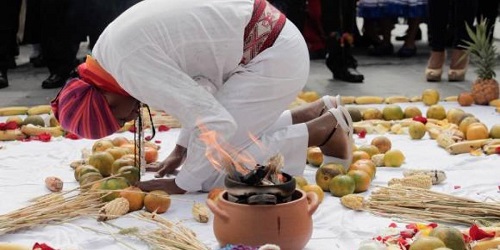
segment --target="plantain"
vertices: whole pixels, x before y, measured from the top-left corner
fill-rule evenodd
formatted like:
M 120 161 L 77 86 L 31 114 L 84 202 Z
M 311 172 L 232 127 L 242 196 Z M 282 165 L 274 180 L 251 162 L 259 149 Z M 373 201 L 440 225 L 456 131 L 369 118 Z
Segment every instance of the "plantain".
M 381 104 L 384 102 L 384 98 L 383 97 L 375 96 L 360 96 L 355 98 L 355 103 L 358 104 Z
M 468 153 L 474 150 L 478 149 L 487 144 L 493 139 L 480 139 L 478 140 L 474 140 L 457 142 L 446 147 L 446 151 L 447 151 L 451 154 L 457 154 Z
M 353 96 L 341 96 L 341 100 L 343 104 L 353 104 L 355 101 L 355 97 Z
M 12 130 L 8 130 L 0 131 L 0 141 L 6 141 L 21 140 L 26 138 L 26 135 L 19 129 L 14 129 Z
M 391 96 L 386 98 L 385 99 L 385 103 L 390 104 L 399 103 L 410 102 L 410 98 L 409 98 L 405 96 Z
M 49 105 L 39 105 L 31 107 L 27 110 L 27 114 L 29 115 L 33 115 L 48 114 L 51 112 L 51 106 Z
M 410 102 L 421 102 L 422 101 L 422 97 L 420 96 L 414 96 L 410 98 Z
M 494 154 L 498 154 L 500 151 L 500 145 L 485 145 L 484 147 L 483 145 L 483 150 L 485 154 L 489 155 Z
M 25 134 L 29 136 L 37 136 L 44 133 L 47 133 L 54 137 L 64 136 L 64 131 L 60 126 L 54 127 L 45 127 L 37 126 L 30 124 L 21 127 L 21 131 Z
M 497 248 L 498 249 L 499 244 L 500 246 L 500 237 L 497 237 L 493 238 L 488 238 L 481 240 L 477 241 L 472 248 L 472 250 L 488 250 Z
M 449 102 L 456 102 L 458 100 L 458 96 L 447 96 L 449 97 L 445 97 L 444 100 L 444 101 Z
M 446 148 L 451 145 L 455 143 L 457 143 L 456 142 L 451 135 L 444 133 L 442 133 L 438 135 L 436 139 L 438 145 L 443 148 Z
M 4 116 L 21 115 L 26 115 L 29 108 L 30 107 L 22 106 L 11 106 L 13 107 L 8 107 L 0 108 L 0 116 Z

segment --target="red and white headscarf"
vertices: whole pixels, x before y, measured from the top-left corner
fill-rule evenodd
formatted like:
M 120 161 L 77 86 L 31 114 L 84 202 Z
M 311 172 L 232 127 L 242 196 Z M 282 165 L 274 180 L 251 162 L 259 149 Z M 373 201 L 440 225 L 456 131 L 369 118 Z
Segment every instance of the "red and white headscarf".
M 70 79 L 51 103 L 52 110 L 56 118 L 64 129 L 81 137 L 91 139 L 98 139 L 110 135 L 118 130 L 122 127 L 115 118 L 102 92 L 102 90 L 111 92 L 125 96 L 130 96 L 118 84 L 115 79 L 104 70 L 100 66 L 92 57 L 88 56 L 86 62 L 78 66 L 78 73 L 80 77 Z

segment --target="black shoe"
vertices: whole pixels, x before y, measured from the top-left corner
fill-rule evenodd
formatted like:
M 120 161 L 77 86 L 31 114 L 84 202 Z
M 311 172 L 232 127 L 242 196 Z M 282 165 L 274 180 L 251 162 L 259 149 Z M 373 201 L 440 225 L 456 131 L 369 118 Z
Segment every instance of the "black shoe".
M 412 48 L 405 47 L 403 46 L 398 50 L 397 55 L 398 57 L 405 58 L 411 57 L 416 55 L 417 49 L 416 47 Z
M 420 28 L 417 31 L 415 38 L 415 42 L 416 41 L 422 40 L 422 32 Z M 405 41 L 407 37 L 407 34 L 406 34 L 402 36 L 398 36 L 394 39 L 397 41 Z
M 68 76 L 64 76 L 59 74 L 51 74 L 47 79 L 42 82 L 42 88 L 45 89 L 51 89 L 58 88 L 64 86 L 65 83 L 68 78 Z
M 0 74 L 0 89 L 5 88 L 9 86 L 7 75 L 7 72 L 5 71 L 1 71 Z
M 368 54 L 371 56 L 389 56 L 393 54 L 394 52 L 394 48 L 392 44 L 386 44 L 388 45 L 383 44 L 379 44 L 379 45 L 372 46 L 368 48 Z
M 341 80 L 346 82 L 355 83 L 362 83 L 364 79 L 364 76 L 354 68 L 347 68 L 340 70 L 336 70 L 333 74 L 333 78 L 337 80 Z
M 42 55 L 43 54 L 39 54 L 39 55 L 35 57 L 31 57 L 29 60 L 32 65 L 36 68 L 45 67 L 46 65 L 45 61 Z
M 15 58 L 11 58 L 10 60 L 9 58 L 8 65 L 8 69 L 13 69 L 17 68 L 17 64 L 16 63 Z

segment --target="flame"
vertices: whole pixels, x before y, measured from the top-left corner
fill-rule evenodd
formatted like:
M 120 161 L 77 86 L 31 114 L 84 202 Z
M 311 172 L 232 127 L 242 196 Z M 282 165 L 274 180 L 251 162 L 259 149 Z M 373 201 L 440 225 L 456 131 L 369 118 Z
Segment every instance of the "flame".
M 201 132 L 199 138 L 206 146 L 205 156 L 212 165 L 219 171 L 224 171 L 234 176 L 235 171 L 244 175 L 251 171 L 246 166 L 253 168 L 258 165 L 256 161 L 251 155 L 245 151 L 232 146 L 225 142 L 222 138 L 216 131 L 210 130 L 203 124 L 197 124 Z M 251 136 L 251 139 L 262 149 L 262 144 L 257 140 L 255 136 Z

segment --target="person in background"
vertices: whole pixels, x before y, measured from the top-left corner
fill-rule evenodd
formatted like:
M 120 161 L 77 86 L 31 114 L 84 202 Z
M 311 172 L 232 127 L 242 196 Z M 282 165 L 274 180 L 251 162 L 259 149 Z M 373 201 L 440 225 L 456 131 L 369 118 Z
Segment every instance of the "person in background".
M 476 21 L 479 22 L 483 19 L 487 19 L 487 29 L 489 33 L 490 39 L 493 39 L 493 37 L 496 20 L 498 16 L 498 12 L 500 1 L 500 0 L 490 0 L 486 1 L 482 0 L 484 1 L 478 1 L 477 6 L 478 11 L 477 12 Z
M 17 41 L 17 35 L 19 24 L 19 16 L 21 5 L 21 0 L 11 0 L 7 1 L 0 1 L 0 89 L 8 87 L 9 83 L 7 73 L 8 69 L 15 66 L 15 58 L 18 44 Z
M 470 40 L 466 30 L 466 23 L 469 27 L 473 27 L 474 22 L 477 12 L 477 0 L 428 0 L 429 10 L 429 21 L 428 23 L 429 33 L 432 38 L 430 42 L 431 52 L 425 72 L 426 80 L 430 82 L 441 81 L 441 77 L 446 58 L 446 33 L 448 24 L 451 28 L 451 33 L 453 37 L 450 54 L 450 61 L 448 75 L 448 81 L 463 81 L 467 70 L 468 60 L 466 53 L 460 45 L 465 45 L 464 41 Z M 451 21 L 448 17 L 452 17 Z
M 288 107 L 306 84 L 309 71 L 308 51 L 301 33 L 285 16 L 265 0 L 229 0 L 207 1 L 189 0 L 179 1 L 147 0 L 137 4 L 115 19 L 102 33 L 85 63 L 78 66 L 78 77 L 70 79 L 51 103 L 54 114 L 64 129 L 85 138 L 101 138 L 116 132 L 127 121 L 135 119 L 138 115 L 140 102 L 167 112 L 180 120 L 182 127 L 176 146 L 170 154 L 160 165 L 163 174 L 170 174 L 182 165 L 177 177 L 139 182 L 138 187 L 145 191 L 162 189 L 171 194 L 181 194 L 187 192 L 208 191 L 215 187 L 222 187 L 225 173 L 216 169 L 207 159 L 206 152 L 216 153 L 213 144 L 203 142 L 201 137 L 207 131 L 217 134 L 215 138 L 254 157 L 256 163 L 265 164 L 271 155 L 282 154 L 285 162 L 283 171 L 291 175 L 302 174 L 305 167 L 306 157 L 305 153 L 308 146 L 318 145 L 329 159 L 344 163 L 347 169 L 352 158 L 352 120 L 346 108 L 340 105 L 340 99 L 327 96 L 316 101 L 289 111 Z M 257 145 L 248 134 L 255 136 L 263 145 Z M 229 155 L 234 158 L 240 151 Z M 245 167 L 253 169 L 255 165 Z
M 354 83 L 362 83 L 365 77 L 357 71 L 357 62 L 352 53 L 354 27 L 356 24 L 356 0 L 340 0 L 336 1 L 326 0 L 321 0 L 321 20 L 322 18 L 324 32 L 326 36 L 326 44 L 327 52 L 326 65 L 332 73 L 334 79 Z

